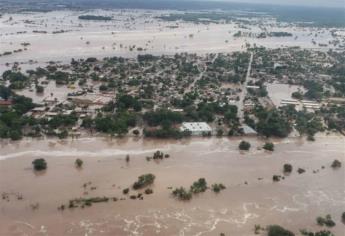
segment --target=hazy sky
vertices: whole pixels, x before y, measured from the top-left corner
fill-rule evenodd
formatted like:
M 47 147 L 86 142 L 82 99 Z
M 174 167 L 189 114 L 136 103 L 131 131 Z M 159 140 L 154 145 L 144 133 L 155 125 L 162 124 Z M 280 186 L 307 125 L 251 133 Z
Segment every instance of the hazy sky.
M 343 7 L 345 12 L 345 0 L 218 0 L 218 1 L 224 1 L 237 2 L 242 2 L 261 3 L 271 4 L 288 5 L 299 5 L 318 6 L 338 7 Z M 217 1 L 215 0 L 212 1 Z

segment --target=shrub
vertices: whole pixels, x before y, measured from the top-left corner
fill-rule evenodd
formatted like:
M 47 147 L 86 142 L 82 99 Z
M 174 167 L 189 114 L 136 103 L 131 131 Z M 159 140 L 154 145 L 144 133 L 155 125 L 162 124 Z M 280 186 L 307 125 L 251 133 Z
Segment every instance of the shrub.
M 221 184 L 214 184 L 212 185 L 212 189 L 215 193 L 219 193 L 220 191 L 225 189 L 226 188 L 223 184 L 219 183 Z
M 291 173 L 293 169 L 292 165 L 290 164 L 284 164 L 283 168 L 285 173 Z
M 256 234 L 260 234 L 260 230 L 264 230 L 263 227 L 262 229 L 260 225 L 255 225 L 254 228 L 254 233 Z
M 192 193 L 196 193 L 205 192 L 207 188 L 207 183 L 205 179 L 204 178 L 200 178 L 198 181 L 194 182 L 192 186 L 191 185 L 190 190 Z
M 342 221 L 345 222 L 345 212 L 343 212 L 342 215 Z
M 124 190 L 123 188 L 123 194 L 128 194 L 129 192 L 129 188 L 125 188 Z
M 190 200 L 192 198 L 192 194 L 191 192 L 186 190 L 185 188 L 181 187 L 180 188 L 176 188 L 172 193 L 174 197 L 178 198 L 180 200 Z
M 78 158 L 78 159 L 75 160 L 75 163 L 76 167 L 81 168 L 83 164 L 83 161 L 82 160 Z
M 282 227 L 278 225 L 270 225 L 272 226 L 268 226 L 267 230 L 268 232 L 267 236 L 292 236 L 296 235 L 294 233 L 290 231 L 285 229 Z
M 133 129 L 133 134 L 137 136 L 140 134 L 140 131 L 136 129 L 134 131 Z
M 138 181 L 133 184 L 133 189 L 137 190 L 138 189 L 143 188 L 153 183 L 155 179 L 155 176 L 152 174 L 144 174 L 146 175 L 142 175 L 138 177 Z
M 239 149 L 242 150 L 246 150 L 246 151 L 250 149 L 251 145 L 250 143 L 245 141 L 241 141 L 239 145 Z
M 332 168 L 340 168 L 341 166 L 341 162 L 340 161 L 336 159 L 336 161 L 335 159 L 331 165 Z
M 270 151 L 274 151 L 274 144 L 270 142 L 266 142 L 263 147 L 263 149 Z
M 303 229 L 299 231 L 302 233 L 300 234 L 307 236 L 334 236 L 334 234 L 329 231 L 325 230 L 323 230 L 313 233 L 315 232 L 311 232 L 304 229 Z
M 163 152 L 159 151 L 156 151 L 153 155 L 153 159 L 163 159 L 164 155 Z
M 37 171 L 45 170 L 47 168 L 47 164 L 45 160 L 46 159 L 41 158 L 40 159 L 36 159 L 32 162 L 34 170 Z
M 320 216 L 316 218 L 317 224 L 321 226 L 325 226 L 324 225 L 328 227 L 334 227 L 336 224 L 332 219 L 330 215 L 326 215 L 324 218 Z
M 300 174 L 304 173 L 306 171 L 302 168 L 298 168 L 297 172 Z
M 273 179 L 274 182 L 276 182 L 280 181 L 281 177 L 282 176 L 277 175 L 273 175 L 272 179 Z
M 36 88 L 36 93 L 43 93 L 44 91 L 44 87 L 39 85 L 37 85 Z
M 145 190 L 145 194 L 147 194 L 148 195 L 153 193 L 153 190 L 149 188 Z

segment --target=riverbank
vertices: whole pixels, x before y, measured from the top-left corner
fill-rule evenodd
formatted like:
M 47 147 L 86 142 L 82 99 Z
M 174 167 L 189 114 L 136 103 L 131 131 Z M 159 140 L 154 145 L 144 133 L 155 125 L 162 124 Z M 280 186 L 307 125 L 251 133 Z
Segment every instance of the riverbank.
M 122 139 L 86 138 L 75 140 L 23 140 L 18 142 L 2 143 L 0 155 L 0 181 L 1 191 L 9 194 L 9 201 L 0 200 L 0 235 L 115 235 L 216 235 L 223 232 L 227 235 L 253 235 L 254 225 L 279 224 L 296 232 L 303 228 L 320 230 L 315 221 L 316 216 L 331 214 L 337 225 L 330 230 L 337 235 L 342 235 L 343 226 L 340 219 L 344 204 L 344 169 L 333 170 L 330 166 L 335 158 L 345 163 L 345 138 L 338 136 L 317 137 L 315 142 L 308 142 L 298 138 L 275 140 L 275 151 L 271 153 L 258 149 L 265 141 L 254 138 L 245 138 L 252 143 L 251 151 L 243 153 L 238 150 L 239 138 L 198 138 L 168 141 L 130 138 Z M 194 197 L 191 201 L 181 202 L 171 197 L 171 187 L 189 186 L 200 177 L 204 177 L 209 186 L 214 183 L 223 183 L 227 188 L 217 195 L 209 190 Z M 121 193 L 123 189 L 131 186 L 138 176 L 149 172 L 156 176 L 155 182 L 151 187 L 154 192 L 150 195 L 144 195 L 144 200 L 132 200 Z M 77 197 L 98 197 L 126 198 L 120 201 L 94 204 L 89 208 L 58 211 L 58 207 Z M 49 167 L 44 173 L 34 174 L 31 163 L 34 158 L 45 158 Z M 272 179 L 273 174 L 283 175 L 282 169 L 285 162 L 293 165 L 293 172 L 282 181 L 274 183 Z M 150 156 L 158 149 L 171 156 L 159 161 L 147 161 L 145 157 Z M 75 168 L 74 163 L 76 158 L 82 159 L 84 163 L 82 170 Z M 92 182 L 88 191 L 87 196 L 82 184 Z M 297 174 L 297 168 L 302 168 L 307 171 L 302 174 Z M 130 162 L 126 162 L 124 157 L 130 154 Z M 130 189 L 130 195 L 138 192 Z M 19 194 L 24 199 L 18 200 Z M 39 207 L 33 210 L 37 203 Z

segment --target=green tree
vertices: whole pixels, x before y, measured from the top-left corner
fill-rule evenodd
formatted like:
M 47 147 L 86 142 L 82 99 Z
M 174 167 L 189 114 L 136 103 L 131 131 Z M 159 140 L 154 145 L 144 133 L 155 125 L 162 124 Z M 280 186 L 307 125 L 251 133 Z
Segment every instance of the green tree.
M 45 159 L 41 158 L 40 159 L 36 159 L 32 162 L 34 170 L 38 171 L 45 170 L 47 167 L 47 161 L 46 163 Z

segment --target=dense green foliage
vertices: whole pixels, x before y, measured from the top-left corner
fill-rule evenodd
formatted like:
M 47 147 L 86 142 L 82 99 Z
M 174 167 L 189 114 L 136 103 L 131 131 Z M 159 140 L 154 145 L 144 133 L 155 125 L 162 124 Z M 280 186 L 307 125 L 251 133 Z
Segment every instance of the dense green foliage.
M 292 165 L 290 164 L 284 164 L 283 169 L 284 172 L 287 173 L 291 173 L 293 169 Z
M 290 123 L 281 111 L 277 110 L 266 111 L 262 109 L 258 109 L 256 114 L 259 119 L 259 121 L 256 126 L 257 126 L 257 131 L 261 134 L 268 137 L 272 136 L 281 137 L 285 137 L 290 133 L 291 129 L 291 125 Z
M 102 132 L 114 135 L 120 135 L 120 136 L 125 134 L 128 133 L 128 128 L 130 127 L 134 127 L 136 124 L 136 115 L 132 113 L 124 112 L 120 113 L 116 114 L 118 115 L 103 115 L 99 114 L 95 119 L 94 122 L 96 130 Z M 87 125 L 91 125 L 89 124 L 84 124 Z
M 301 234 L 305 236 L 333 236 L 335 235 L 331 232 L 327 230 L 322 230 L 317 232 L 313 232 L 306 230 L 300 230 Z
M 45 170 L 47 167 L 47 161 L 46 163 L 45 159 L 41 158 L 39 159 L 35 159 L 32 163 L 34 170 L 37 171 Z
M 29 83 L 29 77 L 28 77 L 20 72 L 16 72 L 8 70 L 4 72 L 2 76 L 4 80 L 6 80 L 10 81 L 10 88 L 13 89 L 22 89 L 26 87 Z
M 271 225 L 267 227 L 268 234 L 266 235 L 271 236 L 292 236 L 296 235 L 292 232 L 278 225 Z
M 241 150 L 248 151 L 250 149 L 251 145 L 250 143 L 245 141 L 241 141 L 239 145 L 239 149 Z
M 338 160 L 337 159 L 333 161 L 331 165 L 332 168 L 340 168 L 342 165 L 342 163 Z
M 81 159 L 77 158 L 75 161 L 75 166 L 79 168 L 81 168 L 83 165 L 83 161 Z
M 143 175 L 142 175 L 138 177 L 138 181 L 136 181 L 133 185 L 133 189 L 135 189 L 135 190 L 143 188 L 148 186 L 149 185 L 153 184 L 154 180 L 155 180 L 155 176 L 152 174 L 145 174 Z
M 207 183 L 205 179 L 204 178 L 200 178 L 199 180 L 194 182 L 190 188 L 190 191 L 194 194 L 198 193 L 205 192 L 207 188 Z
M 36 122 L 34 119 L 24 116 L 23 115 L 30 110 L 35 106 L 32 102 L 32 100 L 23 96 L 19 96 L 15 94 L 9 89 L 0 85 L 0 96 L 4 98 L 11 99 L 12 105 L 8 107 L 0 108 L 0 138 L 10 138 L 14 140 L 22 139 L 23 133 L 22 129 L 26 126 L 30 125 L 34 125 Z
M 223 184 L 219 183 L 220 184 L 214 184 L 211 186 L 213 191 L 216 193 L 219 193 L 220 191 L 225 189 L 226 188 Z
M 316 218 L 317 224 L 321 226 L 333 227 L 337 224 L 332 220 L 331 215 L 325 215 L 327 216 L 323 217 L 320 216 Z
M 165 109 L 161 110 L 160 110 L 152 112 L 148 112 L 144 114 L 143 119 L 151 126 L 165 125 L 168 124 L 168 125 L 172 124 L 181 123 L 183 120 L 183 116 L 181 113 L 177 112 L 170 111 Z
M 186 190 L 185 188 L 181 187 L 179 188 L 177 188 L 172 191 L 173 196 L 179 199 L 180 200 L 190 200 L 192 198 L 192 194 L 191 192 Z
M 274 151 L 274 144 L 271 142 L 267 142 L 263 145 L 263 149 L 270 151 Z

